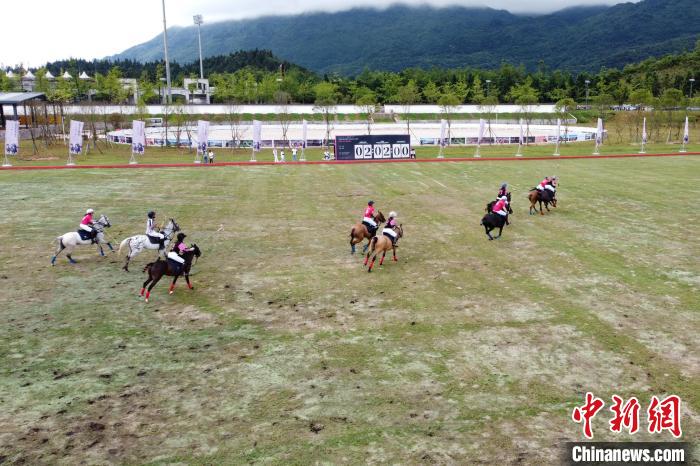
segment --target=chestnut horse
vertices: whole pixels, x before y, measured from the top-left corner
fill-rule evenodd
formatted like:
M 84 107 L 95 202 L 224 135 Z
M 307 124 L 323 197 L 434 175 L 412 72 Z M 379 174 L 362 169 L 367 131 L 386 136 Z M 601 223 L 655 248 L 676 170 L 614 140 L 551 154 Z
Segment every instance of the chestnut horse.
M 355 245 L 361 242 L 367 238 L 368 242 L 363 248 L 363 253 L 367 251 L 372 237 L 369 232 L 366 226 L 362 222 L 358 222 L 351 230 L 350 235 L 351 254 L 354 254 L 356 252 Z M 384 216 L 381 211 L 378 211 L 377 215 L 375 215 L 374 219 L 378 226 L 386 221 Z
M 554 194 L 547 190 L 540 191 L 536 189 L 534 189 L 529 192 L 528 197 L 530 204 L 530 208 L 529 212 L 531 216 L 533 212 L 537 212 L 536 203 L 540 202 L 539 203 L 539 211 L 542 216 L 545 213 L 542 210 L 542 202 L 549 213 L 550 210 L 548 206 L 551 203 L 553 207 L 557 207 L 557 201 Z
M 185 251 L 183 255 L 185 262 L 177 274 L 173 269 L 170 262 L 161 260 L 159 256 L 156 262 L 149 263 L 144 267 L 143 271 L 148 273 L 149 277 L 143 284 L 140 292 L 140 296 L 144 296 L 145 291 L 145 302 L 148 303 L 150 298 L 150 293 L 153 288 L 164 275 L 174 277 L 169 289 L 169 294 L 172 294 L 177 280 L 180 276 L 184 273 L 187 284 L 190 289 L 194 289 L 189 279 L 189 275 L 192 265 L 193 259 L 201 256 L 201 252 L 196 244 L 192 244 L 191 251 Z M 145 287 L 150 283 L 147 290 Z
M 393 261 L 397 261 L 396 250 L 397 245 L 392 243 L 391 239 L 382 234 L 372 238 L 370 242 L 371 248 L 367 254 L 363 265 L 367 265 L 369 260 L 370 255 L 374 254 L 370 263 L 369 262 L 368 272 L 371 272 L 377 256 L 381 253 L 382 254 L 379 265 L 382 265 L 387 251 L 392 250 L 393 256 Z M 397 233 L 396 244 L 403 235 L 403 231 L 402 224 L 394 227 L 393 230 Z

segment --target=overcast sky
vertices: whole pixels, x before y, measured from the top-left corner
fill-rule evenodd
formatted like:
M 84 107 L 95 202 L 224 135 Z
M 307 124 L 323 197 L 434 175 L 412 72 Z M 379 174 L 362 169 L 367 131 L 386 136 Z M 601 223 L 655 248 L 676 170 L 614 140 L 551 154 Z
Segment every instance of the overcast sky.
M 150 39 L 162 31 L 161 0 L 119 0 L 115 1 L 93 0 L 3 0 L 1 4 L 3 38 L 0 44 L 0 65 L 13 65 L 38 66 L 53 60 L 72 57 L 91 59 L 111 55 Z M 203 14 L 205 23 L 230 19 L 240 19 L 272 14 L 292 14 L 308 11 L 337 11 L 359 6 L 388 6 L 398 2 L 389 0 L 295 0 L 238 1 L 226 0 L 165 0 L 168 26 L 191 26 L 193 14 Z M 518 13 L 545 13 L 576 5 L 620 4 L 619 0 L 405 0 L 399 3 L 435 5 L 486 6 Z

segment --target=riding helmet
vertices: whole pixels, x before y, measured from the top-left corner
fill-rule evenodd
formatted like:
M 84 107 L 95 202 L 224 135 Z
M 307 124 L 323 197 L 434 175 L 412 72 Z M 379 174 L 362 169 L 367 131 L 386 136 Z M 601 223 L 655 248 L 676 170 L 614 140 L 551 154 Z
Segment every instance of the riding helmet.
M 501 186 L 501 188 L 505 188 L 507 187 L 507 183 L 503 183 Z
M 187 235 L 181 232 L 182 233 L 178 233 L 177 238 L 178 241 L 182 242 Z
M 391 211 L 389 214 L 390 217 L 395 218 L 397 217 L 397 213 L 395 211 Z
M 372 201 L 371 199 L 369 202 L 368 200 L 368 205 L 373 205 L 374 203 L 373 199 Z
M 148 215 L 148 218 L 155 218 L 156 215 L 155 211 L 149 211 L 147 215 Z
M 94 213 L 94 210 L 91 208 L 90 208 L 86 210 L 86 214 L 90 214 Z

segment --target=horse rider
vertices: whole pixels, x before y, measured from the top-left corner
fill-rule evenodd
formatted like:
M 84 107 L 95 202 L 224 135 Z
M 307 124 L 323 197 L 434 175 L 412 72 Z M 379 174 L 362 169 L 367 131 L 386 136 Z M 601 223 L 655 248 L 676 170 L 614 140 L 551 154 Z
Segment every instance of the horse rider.
M 503 183 L 500 188 L 497 195 L 497 199 L 499 199 L 503 196 L 507 196 L 507 183 Z
M 392 243 L 392 246 L 395 246 L 398 238 L 398 234 L 394 229 L 397 225 L 396 218 L 398 214 L 394 211 L 389 212 L 389 217 L 382 232 L 382 234 L 390 239 Z
M 147 215 L 146 235 L 153 240 L 151 241 L 159 243 L 159 250 L 165 249 L 165 236 L 157 230 L 155 226 L 156 212 L 154 211 L 149 211 Z
M 543 193 L 545 189 L 550 192 L 553 200 L 556 192 L 557 176 L 552 177 L 548 176 L 538 184 L 536 188 L 539 191 Z
M 186 252 L 195 250 L 192 248 L 188 248 L 184 243 L 184 239 L 188 236 L 181 232 L 177 236 L 177 240 L 172 249 L 167 255 L 168 260 L 172 261 L 172 264 L 176 270 L 176 275 L 179 275 L 185 263 L 184 254 Z
M 96 240 L 95 240 L 97 232 L 93 227 L 94 221 L 93 223 L 93 219 L 94 209 L 90 208 L 86 210 L 86 214 L 81 221 L 78 229 L 88 233 L 88 237 L 92 240 L 92 243 L 96 243 Z
M 369 232 L 371 236 L 375 236 L 378 227 L 374 217 L 375 216 L 374 201 L 370 200 L 364 212 L 362 223 L 367 227 Z
M 492 209 L 493 213 L 495 213 L 506 218 L 506 224 L 507 220 L 508 213 L 507 208 L 508 204 L 507 197 L 505 195 L 500 197 Z

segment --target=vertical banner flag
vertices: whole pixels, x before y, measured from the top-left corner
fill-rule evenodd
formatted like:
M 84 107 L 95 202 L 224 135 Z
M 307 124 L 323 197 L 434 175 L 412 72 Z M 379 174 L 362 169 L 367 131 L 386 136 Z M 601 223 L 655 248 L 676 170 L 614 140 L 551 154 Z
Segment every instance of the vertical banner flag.
M 70 129 L 70 135 L 69 144 L 70 154 L 76 155 L 81 153 L 82 147 L 83 142 L 82 137 L 84 122 L 77 121 L 75 120 L 71 120 Z
M 521 118 L 519 121 L 520 126 L 520 130 L 519 143 L 522 145 L 524 142 L 523 123 L 523 121 Z
M 602 118 L 598 118 L 597 122 L 596 143 L 599 145 L 601 145 L 603 141 L 603 123 Z
M 646 144 L 647 142 L 646 120 L 646 117 L 644 117 L 643 122 L 642 141 L 643 144 Z
M 560 142 L 561 138 L 561 119 L 558 118 L 557 121 L 557 131 L 556 135 L 557 139 L 556 138 L 557 143 Z
M 198 120 L 198 130 L 197 135 L 198 141 L 197 150 L 202 154 L 206 153 L 208 146 L 208 140 L 209 122 L 204 120 Z
M 17 155 L 19 150 L 19 120 L 6 120 L 5 141 L 5 146 L 4 155 Z
M 685 120 L 685 124 L 683 142 L 684 144 L 688 144 L 689 140 L 689 131 L 688 120 L 688 116 L 686 116 Z
M 307 120 L 304 119 L 302 123 L 302 148 L 306 149 L 307 145 Z
M 480 124 L 478 138 L 477 144 L 480 145 L 483 138 L 485 127 L 485 121 L 484 119 L 480 119 Z
M 135 154 L 143 155 L 145 150 L 145 124 L 143 121 L 135 120 L 132 123 L 132 153 Z
M 445 119 L 441 119 L 440 139 L 440 147 L 445 147 L 446 145 L 446 125 L 447 123 Z
M 253 120 L 253 152 L 259 152 L 261 148 L 261 122 L 257 120 Z

